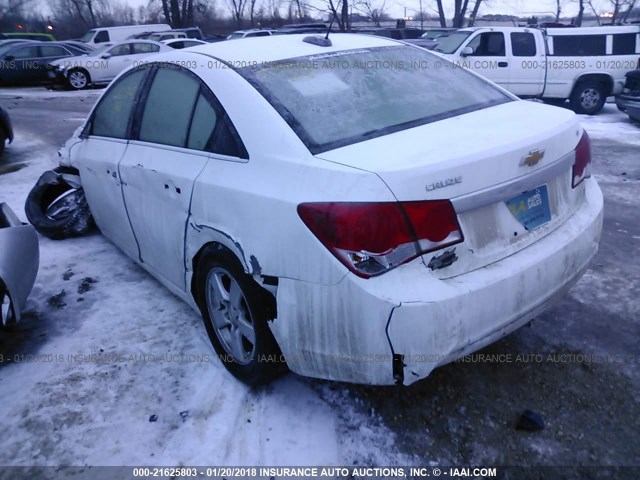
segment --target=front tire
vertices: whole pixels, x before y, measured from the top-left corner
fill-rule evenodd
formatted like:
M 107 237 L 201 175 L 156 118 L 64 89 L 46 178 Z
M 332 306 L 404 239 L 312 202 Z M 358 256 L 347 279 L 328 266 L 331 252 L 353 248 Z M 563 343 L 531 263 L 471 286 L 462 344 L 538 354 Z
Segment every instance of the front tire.
M 594 81 L 587 81 L 577 84 L 575 87 L 570 98 L 570 104 L 573 111 L 578 114 L 595 115 L 602 109 L 605 103 L 607 95 L 604 84 Z
M 222 363 L 236 378 L 249 385 L 258 385 L 268 383 L 284 371 L 284 362 L 280 351 L 267 323 L 275 317 L 275 303 L 270 293 L 263 289 L 244 271 L 240 263 L 232 253 L 221 245 L 217 245 L 204 252 L 198 264 L 196 274 L 196 282 L 198 302 L 209 338 Z
M 88 72 L 82 69 L 74 69 L 69 72 L 67 80 L 70 87 L 75 90 L 80 90 L 86 88 L 90 82 L 90 78 Z
M 7 329 L 14 325 L 16 322 L 15 312 L 11 298 L 7 290 L 0 281 L 0 328 Z

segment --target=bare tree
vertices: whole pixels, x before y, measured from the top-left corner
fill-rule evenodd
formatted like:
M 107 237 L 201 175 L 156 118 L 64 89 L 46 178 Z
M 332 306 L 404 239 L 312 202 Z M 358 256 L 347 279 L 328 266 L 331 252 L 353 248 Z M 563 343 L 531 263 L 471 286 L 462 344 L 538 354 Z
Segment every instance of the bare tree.
M 374 23 L 376 27 L 381 27 L 381 21 L 386 17 L 385 10 L 386 0 L 379 2 L 376 0 L 355 0 L 353 4 L 353 8 L 363 14 L 366 18 L 370 20 Z
M 560 0 L 556 0 L 556 6 L 555 21 L 556 23 L 559 22 L 562 9 L 562 1 Z
M 594 15 L 599 26 L 601 25 L 601 20 L 599 15 L 593 4 L 592 0 L 587 0 L 587 3 L 592 11 L 593 15 Z
M 463 28 L 466 15 L 469 5 L 469 0 L 454 0 L 454 13 L 452 23 L 453 28 Z M 437 0 L 437 10 L 441 26 L 446 28 L 446 18 L 444 9 L 443 0 Z M 476 0 L 473 9 L 472 16 L 473 22 L 483 0 Z
M 232 15 L 235 21 L 237 28 L 241 28 L 243 22 L 246 5 L 246 0 L 227 0 L 227 4 Z
M 473 9 L 468 21 L 468 25 L 469 27 L 473 27 L 475 23 L 475 20 L 477 16 L 482 0 L 476 0 L 474 4 Z
M 578 5 L 579 11 L 578 9 L 578 14 L 574 22 L 575 25 L 579 27 L 582 25 L 582 21 L 583 19 L 585 7 L 584 0 L 578 0 Z
M 189 26 L 193 23 L 193 15 L 194 5 L 193 0 L 162 0 L 162 8 L 165 19 L 173 28 L 179 28 Z

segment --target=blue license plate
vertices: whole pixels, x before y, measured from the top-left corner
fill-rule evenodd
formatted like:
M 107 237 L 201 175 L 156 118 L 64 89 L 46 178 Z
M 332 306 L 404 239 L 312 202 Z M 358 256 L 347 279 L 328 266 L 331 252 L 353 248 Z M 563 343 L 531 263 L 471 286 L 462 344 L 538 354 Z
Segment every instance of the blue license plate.
M 528 230 L 532 230 L 550 221 L 551 215 L 549 204 L 547 186 L 543 185 L 532 190 L 523 193 L 505 202 L 510 211 L 521 224 Z

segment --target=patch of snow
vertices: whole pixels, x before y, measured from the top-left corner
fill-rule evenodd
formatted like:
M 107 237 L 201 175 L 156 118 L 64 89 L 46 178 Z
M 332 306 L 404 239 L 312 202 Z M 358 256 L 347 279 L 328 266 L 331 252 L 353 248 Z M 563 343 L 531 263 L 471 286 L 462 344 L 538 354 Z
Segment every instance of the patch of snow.
M 604 108 L 599 114 L 591 116 L 585 115 L 579 115 L 581 121 L 583 126 L 592 137 L 613 140 L 636 145 L 640 145 L 640 127 L 632 122 L 626 114 L 618 110 L 615 104 L 605 104 Z

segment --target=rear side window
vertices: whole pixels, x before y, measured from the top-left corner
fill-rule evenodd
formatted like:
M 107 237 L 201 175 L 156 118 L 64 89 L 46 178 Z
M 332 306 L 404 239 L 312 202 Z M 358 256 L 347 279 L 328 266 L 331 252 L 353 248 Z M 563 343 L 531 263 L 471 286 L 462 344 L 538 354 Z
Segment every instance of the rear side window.
M 135 99 L 137 92 L 146 72 L 145 70 L 138 70 L 129 74 L 122 78 L 106 92 L 100 101 L 94 112 L 90 127 L 90 134 L 100 136 L 116 138 L 126 138 L 127 136 L 130 115 L 135 103 Z
M 41 55 L 44 57 L 57 57 L 68 56 L 69 54 L 65 49 L 59 46 L 41 46 Z
M 141 43 L 133 43 L 133 54 L 146 54 L 158 52 L 160 48 L 158 45 L 148 43 L 144 43 L 140 42 Z
M 635 54 L 636 50 L 636 33 L 631 33 L 629 34 L 616 34 L 611 37 L 613 37 L 612 54 L 617 55 L 622 55 Z
M 606 35 L 567 35 L 565 36 L 553 36 L 554 56 L 597 56 L 606 54 Z
M 207 99 L 201 94 L 200 94 L 194 110 L 189 136 L 187 144 L 187 148 L 198 150 L 206 150 L 210 144 L 218 120 L 216 110 Z
M 524 57 L 530 57 L 536 55 L 536 47 L 535 38 L 532 33 L 516 32 L 512 32 L 510 35 L 512 46 L 513 56 Z
M 19 48 L 10 53 L 17 59 L 22 59 L 33 58 L 38 57 L 38 48 L 35 46 L 27 46 L 25 47 Z
M 110 41 L 109 32 L 105 30 L 100 30 L 96 36 L 95 35 L 94 43 L 101 43 L 108 42 Z
M 139 140 L 155 143 L 181 147 L 185 147 L 192 113 L 200 88 L 199 82 L 193 77 L 177 69 L 161 68 L 157 72 L 150 87 L 140 125 Z

